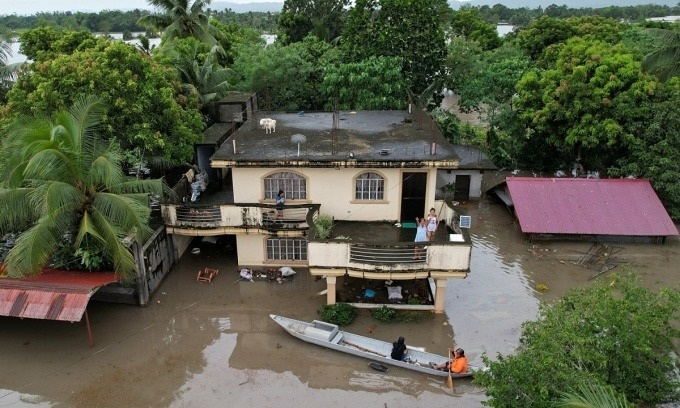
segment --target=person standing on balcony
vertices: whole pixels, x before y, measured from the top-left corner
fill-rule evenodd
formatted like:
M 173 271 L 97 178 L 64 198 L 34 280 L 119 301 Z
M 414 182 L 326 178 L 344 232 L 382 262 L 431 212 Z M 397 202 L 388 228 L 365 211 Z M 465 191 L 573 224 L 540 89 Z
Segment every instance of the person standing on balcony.
M 429 241 L 434 241 L 435 235 L 438 225 L 438 221 L 435 209 L 431 208 L 428 215 L 427 220 L 427 236 Z
M 416 221 L 417 229 L 415 238 L 414 242 L 418 243 L 419 242 L 425 242 L 429 240 L 428 236 L 427 225 L 427 220 L 424 218 L 420 218 L 416 217 Z M 419 259 L 421 256 L 422 247 L 416 245 L 413 259 Z
M 283 190 L 279 190 L 278 194 L 276 196 L 276 200 L 277 218 L 281 219 L 282 217 L 283 219 L 283 210 L 285 203 L 285 195 Z

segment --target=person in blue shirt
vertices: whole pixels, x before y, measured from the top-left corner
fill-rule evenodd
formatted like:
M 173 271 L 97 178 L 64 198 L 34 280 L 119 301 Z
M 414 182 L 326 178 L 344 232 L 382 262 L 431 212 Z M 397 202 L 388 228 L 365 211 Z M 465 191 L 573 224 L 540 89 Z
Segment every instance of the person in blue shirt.
M 278 194 L 276 196 L 276 200 L 277 218 L 282 218 L 283 216 L 283 210 L 285 203 L 285 197 L 284 192 L 283 190 L 279 190 Z

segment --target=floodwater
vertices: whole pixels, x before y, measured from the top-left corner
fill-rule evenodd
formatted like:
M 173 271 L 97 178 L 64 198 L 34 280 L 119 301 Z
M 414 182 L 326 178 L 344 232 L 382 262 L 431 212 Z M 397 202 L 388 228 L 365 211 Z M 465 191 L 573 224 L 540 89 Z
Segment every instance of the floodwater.
M 326 286 L 301 269 L 289 283 L 239 282 L 233 253 L 203 243 L 201 255 L 187 254 L 173 270 L 147 308 L 93 302 L 88 309 L 96 345 L 89 348 L 85 325 L 0 317 L 0 407 L 236 407 L 259 406 L 294 407 L 315 405 L 333 407 L 367 406 L 374 407 L 480 407 L 485 391 L 468 379 L 455 381 L 454 391 L 449 391 L 444 380 L 391 367 L 387 374 L 370 370 L 366 360 L 304 343 L 287 334 L 269 318 L 270 312 L 308 321 L 316 318 L 325 298 L 316 294 Z M 535 318 L 540 302 L 555 300 L 573 286 L 587 285 L 594 271 L 574 266 L 591 245 L 587 243 L 527 243 L 510 213 L 501 205 L 484 200 L 463 205 L 463 210 L 472 217 L 473 250 L 471 272 L 467 280 L 448 280 L 446 315 L 425 314 L 419 323 L 380 324 L 364 310 L 347 331 L 392 341 L 403 334 L 408 344 L 445 355 L 447 347 L 462 346 L 474 362 L 482 354 L 510 353 L 517 347 L 522 322 Z M 680 261 L 680 240 L 674 239 L 664 245 L 622 245 L 616 256 L 641 275 L 645 284 L 653 288 L 677 282 L 677 265 Z M 196 271 L 205 267 L 219 268 L 220 273 L 211 284 L 195 282 Z M 542 293 L 534 289 L 539 283 L 549 288 Z

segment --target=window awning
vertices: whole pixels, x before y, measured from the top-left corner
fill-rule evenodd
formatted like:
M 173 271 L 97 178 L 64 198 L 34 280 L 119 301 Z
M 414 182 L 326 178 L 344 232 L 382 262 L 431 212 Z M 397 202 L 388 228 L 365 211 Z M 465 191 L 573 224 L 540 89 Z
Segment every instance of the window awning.
M 0 278 L 0 316 L 78 322 L 82 319 L 91 296 L 101 287 L 118 280 L 113 272 L 86 272 L 55 270 L 45 270 L 42 274 L 24 279 Z

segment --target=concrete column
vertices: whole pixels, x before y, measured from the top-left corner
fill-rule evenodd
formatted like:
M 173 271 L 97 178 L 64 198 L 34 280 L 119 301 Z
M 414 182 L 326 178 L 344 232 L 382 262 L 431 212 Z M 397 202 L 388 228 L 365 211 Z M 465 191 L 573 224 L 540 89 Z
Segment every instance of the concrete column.
M 327 305 L 331 305 L 336 303 L 336 282 L 337 278 L 334 276 L 328 276 L 326 277 L 327 285 Z
M 446 295 L 447 279 L 436 279 L 436 290 L 434 302 L 435 313 L 444 313 L 444 307 Z

